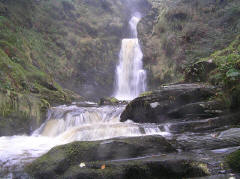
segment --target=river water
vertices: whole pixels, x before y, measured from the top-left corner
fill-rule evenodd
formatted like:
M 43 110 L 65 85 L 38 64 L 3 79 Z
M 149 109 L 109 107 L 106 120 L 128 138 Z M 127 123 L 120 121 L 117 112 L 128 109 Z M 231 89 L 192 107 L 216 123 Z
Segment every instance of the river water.
M 91 103 L 92 107 L 82 107 L 78 105 L 72 105 L 68 106 L 64 105 L 52 108 L 49 110 L 46 122 L 39 128 L 30 136 L 23 135 L 19 136 L 0 137 L 0 166 L 1 168 L 0 173 L 10 173 L 13 171 L 21 170 L 25 164 L 30 162 L 37 157 L 45 153 L 53 147 L 59 145 L 68 143 L 74 141 L 91 141 L 100 140 L 118 137 L 143 136 L 146 135 L 161 135 L 166 136 L 170 135 L 166 126 L 164 131 L 160 126 L 153 124 L 139 124 L 129 121 L 123 122 L 125 123 L 120 122 L 120 115 L 125 107 L 124 105 L 116 106 L 105 106 L 99 107 L 95 104 Z

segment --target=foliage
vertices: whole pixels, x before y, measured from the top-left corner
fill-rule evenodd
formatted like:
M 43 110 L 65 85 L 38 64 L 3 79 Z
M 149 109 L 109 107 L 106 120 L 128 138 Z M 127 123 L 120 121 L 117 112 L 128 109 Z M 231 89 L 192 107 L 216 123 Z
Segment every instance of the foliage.
M 201 77 L 202 73 L 205 71 L 198 68 L 200 68 L 199 64 L 203 64 L 206 63 L 205 67 L 209 67 L 209 63 L 211 60 L 211 64 L 215 64 L 217 66 L 216 67 L 209 70 L 208 73 L 204 73 L 205 77 L 204 81 L 208 81 L 210 83 L 217 86 L 222 87 L 224 91 L 221 93 L 217 93 L 217 97 L 223 100 L 226 105 L 233 108 L 238 108 L 240 105 L 240 35 L 236 37 L 236 38 L 228 47 L 221 50 L 215 52 L 211 55 L 209 57 L 200 59 L 199 61 L 188 68 L 186 74 L 193 77 L 189 77 L 192 79 L 201 78 L 199 81 L 203 81 Z M 195 72 L 195 71 L 200 73 L 192 73 Z M 190 78 L 186 76 L 185 78 Z

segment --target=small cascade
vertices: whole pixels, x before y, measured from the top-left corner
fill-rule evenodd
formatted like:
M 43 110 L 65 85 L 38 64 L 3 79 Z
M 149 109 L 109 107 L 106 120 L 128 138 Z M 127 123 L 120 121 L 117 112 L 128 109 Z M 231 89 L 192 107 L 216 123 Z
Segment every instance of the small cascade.
M 137 97 L 138 95 L 146 90 L 146 73 L 144 69 L 143 68 L 142 60 L 143 56 L 139 43 L 137 36 L 137 25 L 141 18 L 140 14 L 136 14 L 130 19 L 129 23 L 131 31 L 131 38 L 125 39 L 123 39 L 119 56 L 119 63 L 116 69 L 116 80 L 115 93 L 115 97 L 120 100 L 131 100 Z
M 128 121 L 124 123 L 120 122 L 120 116 L 125 106 L 114 106 L 92 107 L 63 106 L 59 106 L 61 107 L 54 108 L 50 111 L 48 119 L 39 129 L 34 132 L 33 136 L 39 135 L 49 137 L 56 137 L 62 141 L 69 142 L 77 140 L 82 141 L 102 140 L 116 137 L 127 136 L 127 137 L 132 136 L 150 135 L 155 134 L 162 134 L 162 135 L 166 134 L 162 132 L 157 125 L 153 124 L 139 124 Z M 61 108 L 61 110 L 58 109 Z
M 79 107 L 76 105 L 69 106 L 63 105 L 62 106 L 54 107 L 49 110 L 47 120 L 39 129 L 35 130 L 31 136 L 18 136 L 0 137 L 0 174 L 6 172 L 9 168 L 11 171 L 23 167 L 23 165 L 31 161 L 49 150 L 55 146 L 65 144 L 74 141 L 91 141 L 108 139 L 118 137 L 126 137 L 150 135 L 158 135 L 169 136 L 171 133 L 164 131 L 161 127 L 156 124 L 138 124 L 131 121 L 120 122 L 120 116 L 125 107 L 124 105 L 120 106 L 109 106 L 97 107 L 97 105 L 90 107 Z

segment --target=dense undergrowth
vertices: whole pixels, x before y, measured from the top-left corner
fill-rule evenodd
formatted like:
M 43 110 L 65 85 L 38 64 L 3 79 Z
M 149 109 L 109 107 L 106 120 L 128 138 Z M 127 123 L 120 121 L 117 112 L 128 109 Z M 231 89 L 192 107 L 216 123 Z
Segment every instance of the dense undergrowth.
M 208 82 L 214 85 L 222 88 L 223 90 L 216 94 L 219 99 L 223 100 L 227 107 L 234 109 L 240 108 L 240 36 L 237 36 L 233 42 L 226 48 L 215 52 L 208 57 L 200 59 L 200 60 L 192 65 L 188 68 L 186 68 L 186 79 L 189 81 L 195 81 L 195 82 L 199 81 Z M 209 68 L 210 65 L 213 68 Z

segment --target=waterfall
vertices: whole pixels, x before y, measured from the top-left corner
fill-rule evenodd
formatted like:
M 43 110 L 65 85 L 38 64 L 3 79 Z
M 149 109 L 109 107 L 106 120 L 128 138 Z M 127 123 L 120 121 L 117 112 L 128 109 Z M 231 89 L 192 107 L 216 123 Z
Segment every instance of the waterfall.
M 146 90 L 146 73 L 144 69 L 143 68 L 142 60 L 143 56 L 139 43 L 137 36 L 137 25 L 141 18 L 140 14 L 136 14 L 130 19 L 129 24 L 131 31 L 131 37 L 133 38 L 123 39 L 122 41 L 121 48 L 119 56 L 119 64 L 117 65 L 116 72 L 116 80 L 115 93 L 114 95 L 117 99 L 122 100 L 131 100 L 137 97 L 138 95 Z

